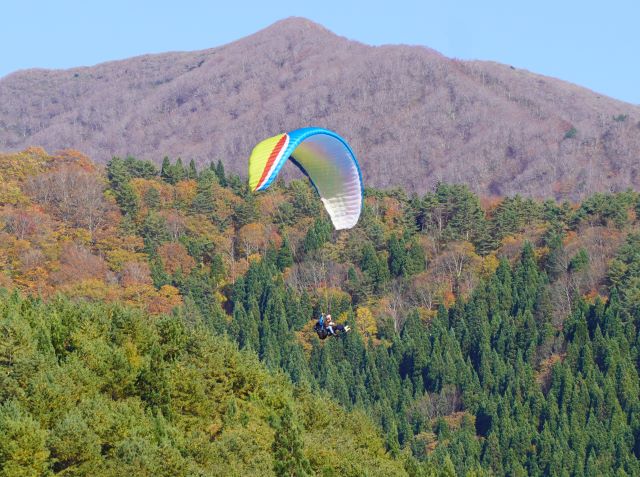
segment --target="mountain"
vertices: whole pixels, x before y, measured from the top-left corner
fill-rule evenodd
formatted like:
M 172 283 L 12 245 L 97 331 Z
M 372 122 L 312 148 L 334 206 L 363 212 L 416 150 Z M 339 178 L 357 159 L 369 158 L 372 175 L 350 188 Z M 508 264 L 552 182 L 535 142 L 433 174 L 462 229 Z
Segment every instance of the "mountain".
M 51 157 L 39 148 L 0 156 L 0 437 L 0 475 L 182 476 L 201 475 L 443 476 L 532 475 L 603 476 L 640 474 L 640 191 L 592 195 L 577 206 L 517 197 L 483 201 L 462 185 L 439 184 L 434 192 L 412 199 L 397 191 L 371 190 L 357 227 L 336 234 L 310 184 L 302 180 L 277 183 L 262 195 L 247 194 L 243 182 L 219 169 L 194 171 L 177 161 L 160 172 L 152 163 L 133 158 L 111 160 L 103 169 L 72 150 Z M 312 326 L 322 311 L 351 326 L 349 334 L 319 341 Z
M 343 38 L 306 19 L 289 18 L 231 44 L 207 50 L 150 55 L 69 70 L 25 70 L 0 79 L 0 150 L 16 151 L 35 144 L 50 150 L 75 147 L 102 163 L 114 156 L 130 155 L 159 162 L 166 155 L 204 163 L 221 158 L 228 170 L 244 174 L 251 147 L 266 136 L 307 125 L 317 125 L 337 130 L 351 143 L 362 164 L 366 184 L 378 187 L 402 186 L 410 191 L 426 192 L 438 181 L 463 182 L 482 195 L 524 194 L 529 196 L 577 199 L 596 191 L 613 191 L 640 186 L 640 107 L 608 98 L 576 85 L 493 62 L 452 60 L 431 49 L 415 46 L 369 46 Z

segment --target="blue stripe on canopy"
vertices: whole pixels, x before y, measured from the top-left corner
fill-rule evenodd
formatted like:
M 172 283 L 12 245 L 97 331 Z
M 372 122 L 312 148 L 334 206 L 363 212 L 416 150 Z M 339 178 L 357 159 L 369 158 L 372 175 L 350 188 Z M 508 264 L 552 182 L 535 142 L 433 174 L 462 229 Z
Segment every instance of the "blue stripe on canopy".
M 315 127 L 307 127 L 288 132 L 289 142 L 286 149 L 264 183 L 257 190 L 264 190 L 273 182 L 286 161 L 290 159 L 307 175 L 318 192 L 323 203 L 336 229 L 347 229 L 355 226 L 359 218 L 363 204 L 363 184 L 361 170 L 352 150 L 346 141 L 336 133 L 326 129 Z

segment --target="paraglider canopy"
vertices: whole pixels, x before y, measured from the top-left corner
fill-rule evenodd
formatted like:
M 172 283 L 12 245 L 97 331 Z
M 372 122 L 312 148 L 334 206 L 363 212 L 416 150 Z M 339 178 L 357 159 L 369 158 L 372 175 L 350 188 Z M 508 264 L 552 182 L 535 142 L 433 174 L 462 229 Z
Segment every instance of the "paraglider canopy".
M 353 152 L 346 141 L 333 131 L 315 127 L 299 129 L 263 140 L 253 149 L 249 161 L 249 185 L 252 191 L 265 190 L 274 181 L 285 162 L 290 159 L 310 180 L 318 192 L 336 230 L 351 228 L 355 226 L 361 213 L 363 201 L 363 184 L 360 168 Z

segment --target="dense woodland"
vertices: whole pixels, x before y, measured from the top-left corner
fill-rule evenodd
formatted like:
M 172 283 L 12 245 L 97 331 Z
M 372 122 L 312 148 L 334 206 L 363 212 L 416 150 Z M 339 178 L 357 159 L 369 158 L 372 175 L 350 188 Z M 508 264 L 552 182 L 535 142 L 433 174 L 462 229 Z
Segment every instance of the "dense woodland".
M 115 158 L 103 169 L 73 150 L 52 156 L 36 148 L 0 156 L 0 286 L 6 290 L 0 297 L 0 435 L 0 467 L 5 475 L 38 475 L 44 473 L 115 475 L 124 468 L 136 475 L 562 475 L 640 475 L 640 334 L 640 193 L 594 194 L 580 204 L 509 197 L 477 197 L 466 186 L 441 183 L 424 195 L 368 189 L 359 226 L 349 231 L 335 232 L 312 187 L 305 181 L 278 182 L 267 193 L 251 194 L 240 177 L 226 173 L 220 160 L 203 169 L 166 157 L 160 169 L 148 161 Z M 353 326 L 353 333 L 319 342 L 311 327 L 322 310 Z

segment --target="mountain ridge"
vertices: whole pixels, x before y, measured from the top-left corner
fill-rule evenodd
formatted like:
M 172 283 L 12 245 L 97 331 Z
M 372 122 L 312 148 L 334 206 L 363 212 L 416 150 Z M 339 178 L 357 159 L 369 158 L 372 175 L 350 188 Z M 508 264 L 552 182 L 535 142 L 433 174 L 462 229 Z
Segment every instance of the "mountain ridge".
M 640 108 L 556 79 L 493 62 L 452 60 L 427 47 L 400 45 L 370 46 L 342 37 L 309 20 L 294 17 L 280 21 L 246 37 L 219 47 L 197 51 L 160 53 L 64 70 L 22 70 L 0 79 L 0 149 L 14 151 L 35 145 L 51 150 L 73 147 L 104 163 L 113 156 L 131 155 L 160 162 L 165 155 L 195 160 L 200 164 L 221 158 L 229 170 L 245 174 L 246 160 L 254 144 L 270 135 L 310 124 L 337 130 L 351 143 L 363 166 L 366 183 L 379 187 L 401 186 L 412 192 L 426 192 L 438 181 L 463 182 L 482 195 L 522 194 L 531 196 L 576 199 L 595 191 L 620 190 L 640 186 Z

